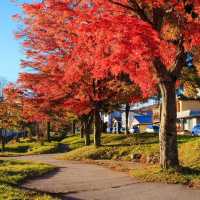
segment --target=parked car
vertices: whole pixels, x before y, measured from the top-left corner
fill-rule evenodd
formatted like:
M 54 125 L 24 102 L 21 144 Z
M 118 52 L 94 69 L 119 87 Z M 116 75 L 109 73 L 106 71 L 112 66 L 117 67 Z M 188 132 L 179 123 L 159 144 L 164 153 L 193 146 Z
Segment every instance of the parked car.
M 149 133 L 159 133 L 159 131 L 160 127 L 156 125 L 148 125 L 146 129 L 146 132 Z
M 139 128 L 137 126 L 133 126 L 130 130 L 129 128 L 129 132 L 132 133 L 139 133 Z
M 192 136 L 200 136 L 200 124 L 197 125 L 192 128 Z

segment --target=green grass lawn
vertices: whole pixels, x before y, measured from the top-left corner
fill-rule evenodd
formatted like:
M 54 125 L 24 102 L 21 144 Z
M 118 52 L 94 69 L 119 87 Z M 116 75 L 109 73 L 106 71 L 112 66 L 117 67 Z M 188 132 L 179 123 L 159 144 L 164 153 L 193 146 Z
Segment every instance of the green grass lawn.
M 11 160 L 0 160 L 0 199 L 3 200 L 52 200 L 56 198 L 51 197 L 48 195 L 30 191 L 19 189 L 18 185 L 20 184 L 27 179 L 42 175 L 54 169 L 54 167 L 46 164 L 35 163 Z
M 27 155 L 38 154 L 53 153 L 58 153 L 63 151 L 62 144 L 59 142 L 53 142 L 55 141 L 49 142 L 44 142 L 44 144 L 43 145 L 35 140 L 24 139 L 19 142 L 8 143 L 5 148 L 5 150 L 4 152 L 0 152 L 0 156 L 8 156 Z
M 123 160 L 127 160 L 127 161 L 131 160 L 131 154 L 136 153 L 140 153 L 144 156 L 147 156 L 153 154 L 159 154 L 159 149 L 158 138 L 159 137 L 154 134 L 146 134 L 142 135 L 142 136 L 138 134 L 136 135 L 127 137 L 127 136 L 120 134 L 103 134 L 102 137 L 102 146 L 96 149 L 94 145 L 88 146 L 89 147 L 84 146 L 84 140 L 79 137 L 78 135 L 69 137 L 63 140 L 62 142 L 68 145 L 68 146 L 71 151 L 65 154 L 64 158 L 69 160 L 73 160 L 96 159 L 104 159 Z
M 120 134 L 102 134 L 102 146 L 98 148 L 92 145 L 88 147 L 84 146 L 84 140 L 79 138 L 81 137 L 77 135 L 69 137 L 61 141 L 69 146 L 70 151 L 65 154 L 61 159 L 74 160 L 111 160 L 128 161 L 132 161 L 132 158 L 138 158 L 134 160 L 140 163 L 137 168 L 134 168 L 134 170 L 130 171 L 130 174 L 141 179 L 145 181 L 151 181 L 171 183 L 179 183 L 188 184 L 194 186 L 200 187 L 200 137 L 182 136 L 178 136 L 179 157 L 182 167 L 179 172 L 177 172 L 171 169 L 166 171 L 161 170 L 158 163 L 159 161 L 159 140 L 158 135 L 146 133 L 147 134 L 138 134 L 127 136 Z

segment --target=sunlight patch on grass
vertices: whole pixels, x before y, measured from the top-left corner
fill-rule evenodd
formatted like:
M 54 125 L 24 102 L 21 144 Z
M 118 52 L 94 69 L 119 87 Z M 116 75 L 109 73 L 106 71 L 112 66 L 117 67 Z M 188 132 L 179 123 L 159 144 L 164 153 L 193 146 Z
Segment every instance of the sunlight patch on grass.
M 56 200 L 56 198 L 54 198 L 48 195 L 44 194 L 39 194 L 35 192 L 33 192 L 21 190 L 15 187 L 4 184 L 0 184 L 0 199 L 3 200 Z
M 36 163 L 20 161 L 12 160 L 0 160 L 0 199 L 13 200 L 50 200 L 57 199 L 44 194 L 39 194 L 35 192 L 31 192 L 27 190 L 26 191 L 18 188 L 17 186 L 25 180 L 38 176 L 40 176 L 55 169 L 56 168 L 52 166 L 47 164 Z
M 173 169 L 164 170 L 159 167 L 159 165 L 143 165 L 136 168 L 130 172 L 131 175 L 138 178 L 143 181 L 148 182 L 159 182 L 175 184 L 177 183 L 186 184 L 198 187 L 198 184 L 200 187 L 200 170 L 197 170 L 189 168 L 183 168 L 179 171 L 176 171 Z
M 144 165 L 136 169 L 135 169 L 131 171 L 131 175 L 140 179 L 146 182 L 157 182 L 174 183 L 181 183 L 185 184 L 188 182 L 187 178 L 182 175 L 181 174 L 176 172 L 173 170 L 165 170 L 167 171 L 160 169 L 161 168 L 157 165 Z
M 20 183 L 26 179 L 29 178 L 42 175 L 56 168 L 52 166 L 47 164 L 36 163 L 20 161 L 10 160 L 0 160 L 0 182 L 3 183 L 10 184 L 14 184 L 16 185 Z

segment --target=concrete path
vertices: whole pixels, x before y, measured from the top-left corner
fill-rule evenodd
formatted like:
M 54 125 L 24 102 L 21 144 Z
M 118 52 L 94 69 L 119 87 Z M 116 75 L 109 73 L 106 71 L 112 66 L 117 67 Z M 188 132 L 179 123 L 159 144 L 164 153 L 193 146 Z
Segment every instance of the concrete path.
M 190 189 L 184 186 L 180 185 L 157 184 L 155 183 L 140 183 L 135 179 L 130 177 L 125 173 L 114 171 L 100 166 L 89 164 L 84 164 L 80 162 L 56 160 L 57 155 L 39 155 L 18 157 L 17 159 L 35 161 L 52 164 L 60 168 L 55 172 L 51 173 L 41 178 L 34 179 L 27 182 L 22 186 L 27 188 L 45 192 L 57 194 L 62 197 L 63 200 L 200 200 L 200 190 Z

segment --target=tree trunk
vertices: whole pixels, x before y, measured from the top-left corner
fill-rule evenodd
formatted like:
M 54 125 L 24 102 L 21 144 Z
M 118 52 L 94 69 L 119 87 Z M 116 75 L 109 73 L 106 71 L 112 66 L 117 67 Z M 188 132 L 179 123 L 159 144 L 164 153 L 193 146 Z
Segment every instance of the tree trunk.
M 49 121 L 47 123 L 47 141 L 50 142 L 51 140 L 50 132 L 51 130 L 51 125 Z
M 93 116 L 92 115 L 88 115 L 86 120 L 85 121 L 84 126 L 85 124 L 84 129 L 85 143 L 86 146 L 89 146 L 91 144 L 90 137 L 90 136 L 92 129 Z
M 73 120 L 72 123 L 72 134 L 75 135 L 75 127 L 76 129 L 75 124 L 75 120 Z
M 159 84 L 162 95 L 162 107 L 161 114 L 160 133 L 159 137 L 160 141 L 160 164 L 162 168 L 166 169 L 171 167 L 175 168 L 179 166 L 178 156 L 177 143 L 176 121 L 176 98 L 175 85 L 175 81 L 167 81 Z
M 33 137 L 37 135 L 37 129 L 36 131 L 37 127 L 36 123 L 31 123 L 29 126 L 29 132 L 28 137 L 31 141 Z
M 118 121 L 118 130 L 117 131 L 119 135 L 121 132 L 121 121 Z
M 36 124 L 36 128 L 37 140 L 40 141 L 40 132 L 39 123 L 37 122 Z
M 20 139 L 17 134 L 16 141 L 18 143 L 20 143 Z
M 42 123 L 44 122 L 40 122 L 40 124 L 38 121 L 37 126 L 37 136 L 38 140 L 42 146 L 43 144 L 44 146 L 44 133 L 43 130 L 44 132 L 43 128 L 43 124 Z
M 125 135 L 128 135 L 129 133 L 129 128 L 128 124 L 129 116 L 130 107 L 128 103 L 127 102 L 125 109 Z
M 84 128 L 85 130 L 84 123 L 84 122 L 85 121 L 81 120 L 81 124 L 80 133 L 80 137 L 83 138 L 84 138 Z
M 0 151 L 4 152 L 5 150 L 5 137 L 3 135 L 3 131 L 2 129 L 1 136 L 2 150 Z
M 100 114 L 98 110 L 95 110 L 94 113 L 94 145 L 97 147 L 101 145 L 101 127 L 100 129 L 101 123 Z
M 88 123 L 86 121 L 85 126 L 84 132 L 85 138 L 85 145 L 88 146 L 89 146 L 91 142 L 90 139 L 90 127 Z
M 6 138 L 2 137 L 2 152 L 6 151 L 5 150 L 5 139 Z
M 86 129 L 85 136 L 85 146 L 89 146 L 91 142 L 90 140 L 90 136 L 89 131 L 88 133 Z

